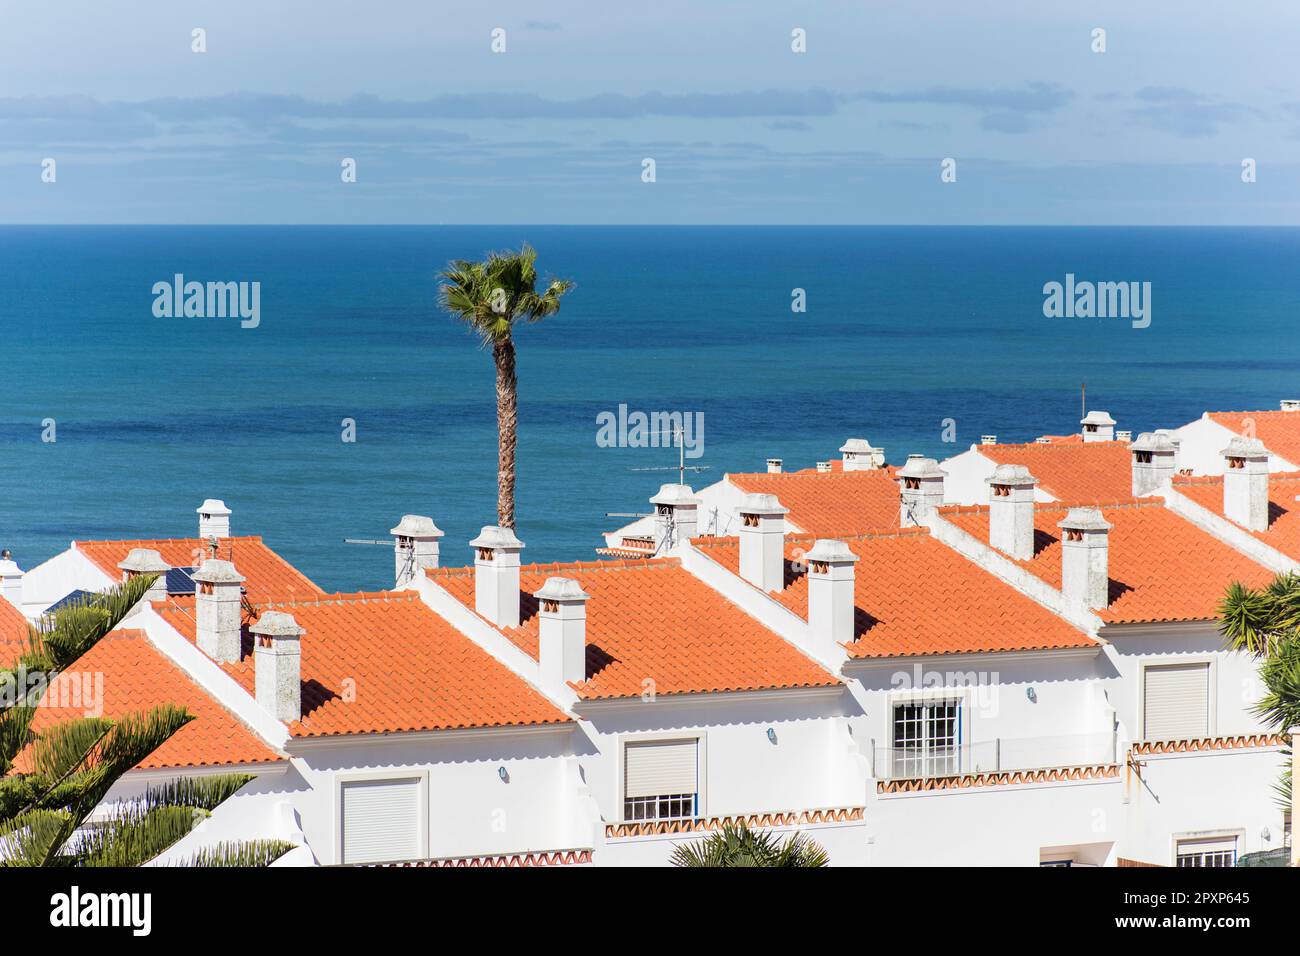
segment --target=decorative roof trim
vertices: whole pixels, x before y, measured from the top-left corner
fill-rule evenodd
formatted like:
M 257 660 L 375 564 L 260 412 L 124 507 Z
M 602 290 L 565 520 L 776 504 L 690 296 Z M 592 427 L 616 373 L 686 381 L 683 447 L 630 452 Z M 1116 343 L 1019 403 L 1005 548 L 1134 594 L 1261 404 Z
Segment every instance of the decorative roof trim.
M 1171 741 L 1133 742 L 1132 753 L 1136 755 L 1154 755 L 1184 753 L 1267 747 L 1279 747 L 1287 743 L 1282 734 L 1257 734 L 1226 737 L 1203 738 Z
M 1119 765 L 1111 764 L 1065 768 L 977 773 L 921 779 L 878 781 L 877 792 L 882 794 L 893 793 L 907 793 L 1058 782 L 1082 781 L 1119 777 Z
M 572 849 L 570 850 L 540 851 L 501 855 L 447 858 L 371 864 L 362 864 L 370 866 L 406 868 L 509 868 L 583 865 L 592 864 L 592 849 Z
M 605 837 L 612 839 L 659 835 L 706 832 L 742 823 L 751 828 L 766 828 L 864 821 L 865 807 L 844 807 L 773 812 L 671 821 L 653 821 L 641 823 L 612 823 L 605 826 Z

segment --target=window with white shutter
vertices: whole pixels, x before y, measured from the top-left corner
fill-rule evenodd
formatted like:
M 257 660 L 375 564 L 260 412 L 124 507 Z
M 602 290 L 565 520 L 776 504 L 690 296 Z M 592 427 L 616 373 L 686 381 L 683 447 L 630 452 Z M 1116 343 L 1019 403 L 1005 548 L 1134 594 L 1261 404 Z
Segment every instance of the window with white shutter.
M 1144 739 L 1155 741 L 1202 738 L 1209 736 L 1209 663 L 1148 666 L 1144 669 L 1144 692 L 1145 698 Z
M 341 789 L 342 841 L 342 863 L 349 864 L 396 861 L 417 859 L 422 856 L 420 816 L 420 778 L 344 782 Z
M 624 752 L 624 820 L 637 821 L 694 818 L 698 813 L 698 739 L 660 740 L 627 742 Z
M 1237 837 L 1221 837 L 1212 839 L 1180 840 L 1177 844 L 1176 862 L 1178 867 L 1232 867 L 1236 865 L 1237 855 Z

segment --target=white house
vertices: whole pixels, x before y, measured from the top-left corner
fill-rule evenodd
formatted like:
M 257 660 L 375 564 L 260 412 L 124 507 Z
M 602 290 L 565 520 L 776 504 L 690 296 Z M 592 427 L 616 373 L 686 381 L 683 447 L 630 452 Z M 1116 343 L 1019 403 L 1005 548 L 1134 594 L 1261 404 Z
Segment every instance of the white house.
M 1199 419 L 1172 430 L 1181 443 L 1181 467 L 1198 476 L 1224 474 L 1223 449 L 1236 437 L 1261 440 L 1269 452 L 1269 471 L 1300 471 L 1300 400 L 1282 400 L 1278 410 L 1239 411 L 1206 411 Z

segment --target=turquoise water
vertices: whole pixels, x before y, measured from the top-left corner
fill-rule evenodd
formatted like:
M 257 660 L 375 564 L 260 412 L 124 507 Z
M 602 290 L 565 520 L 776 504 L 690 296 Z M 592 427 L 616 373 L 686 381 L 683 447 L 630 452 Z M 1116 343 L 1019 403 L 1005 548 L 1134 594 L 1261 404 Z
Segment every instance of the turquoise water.
M 1077 429 L 1080 382 L 1087 382 L 1089 401 L 1135 431 L 1184 423 L 1207 409 L 1274 408 L 1281 397 L 1300 397 L 1296 272 L 1300 230 L 1130 229 L 528 227 L 0 227 L 0 306 L 3 402 L 0 406 L 0 543 L 28 568 L 80 538 L 193 535 L 200 500 L 220 496 L 232 507 L 234 533 L 257 533 L 327 589 L 381 588 L 391 580 L 391 555 L 386 548 L 343 545 L 343 537 L 383 538 L 403 512 L 429 513 L 445 531 L 445 562 L 468 560 L 466 541 L 495 517 L 495 410 L 491 359 L 464 330 L 436 309 L 436 271 L 449 260 L 529 241 L 540 250 L 543 269 L 578 282 L 559 316 L 518 333 L 521 404 L 518 529 L 532 561 L 591 557 L 598 532 L 624 523 L 603 513 L 642 510 L 664 475 L 629 470 L 674 464 L 673 451 L 597 447 L 596 415 L 618 408 L 703 412 L 705 471 L 696 486 L 778 455 L 793 469 L 830 456 L 848 436 L 866 436 L 896 463 L 913 451 L 943 458 L 990 431 L 1006 442 Z M 1069 272 L 1083 280 L 1152 282 L 1152 324 L 1139 330 L 1123 319 L 1044 319 L 1042 285 Z M 178 272 L 197 280 L 261 282 L 261 325 L 243 330 L 236 319 L 154 318 L 152 286 Z M 791 313 L 791 289 L 806 289 L 807 313 Z M 343 418 L 356 419 L 357 442 L 340 441 Z M 941 441 L 945 418 L 956 419 L 956 445 Z M 57 442 L 41 441 L 46 418 L 56 421 Z

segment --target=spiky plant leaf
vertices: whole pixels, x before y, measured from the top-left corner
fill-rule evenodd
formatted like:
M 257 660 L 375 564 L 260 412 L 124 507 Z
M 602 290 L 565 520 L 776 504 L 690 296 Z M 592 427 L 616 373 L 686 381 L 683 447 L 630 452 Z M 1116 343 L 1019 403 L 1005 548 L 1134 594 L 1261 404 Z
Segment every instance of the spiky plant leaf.
M 703 839 L 692 843 L 677 845 L 671 856 L 672 865 L 683 867 L 822 867 L 829 865 L 829 857 L 824 848 L 803 834 L 796 833 L 784 841 L 769 831 L 751 829 L 744 821 L 734 824 L 726 824 Z
M 235 843 L 222 843 L 198 851 L 192 858 L 176 865 L 187 867 L 262 867 L 268 866 L 286 853 L 295 848 L 293 844 L 279 840 L 259 840 Z

